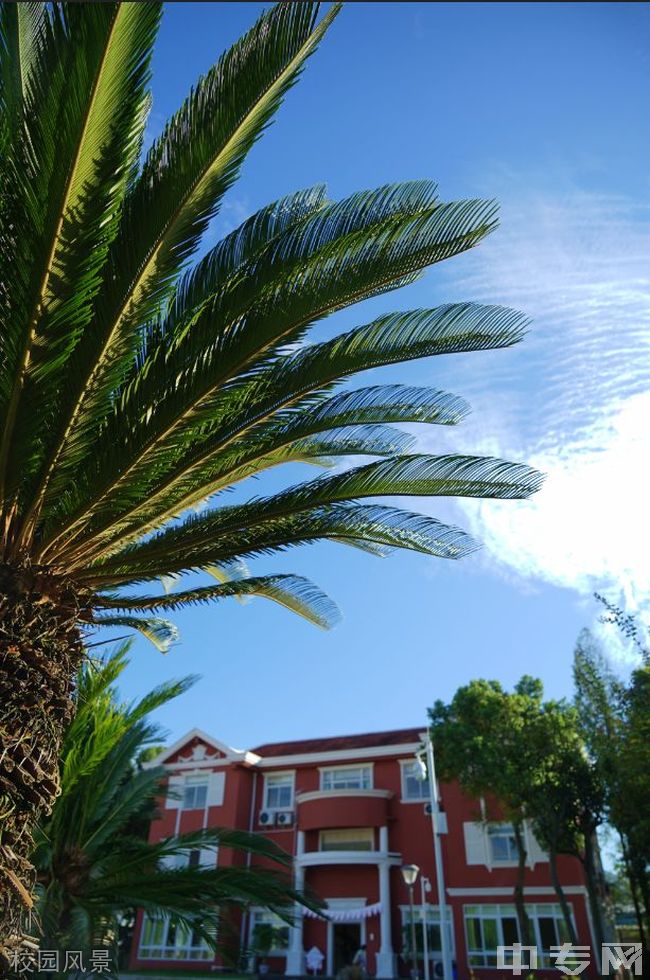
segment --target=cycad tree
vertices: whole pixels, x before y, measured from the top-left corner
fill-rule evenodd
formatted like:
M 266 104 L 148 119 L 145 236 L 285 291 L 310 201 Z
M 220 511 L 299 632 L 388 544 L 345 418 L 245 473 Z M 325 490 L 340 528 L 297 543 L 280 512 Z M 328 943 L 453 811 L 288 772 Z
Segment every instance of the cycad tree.
M 153 917 L 164 916 L 214 949 L 216 916 L 236 907 L 262 906 L 286 916 L 292 912 L 297 893 L 291 888 L 290 858 L 262 835 L 222 829 L 206 829 L 150 843 L 146 840 L 165 769 L 139 766 L 137 761 L 145 748 L 160 741 L 161 731 L 150 719 L 151 713 L 189 688 L 194 678 L 159 685 L 134 705 L 120 702 L 115 686 L 128 663 L 126 644 L 101 663 L 86 662 L 80 671 L 76 695 L 77 711 L 63 741 L 60 764 L 61 790 L 51 814 L 37 829 L 34 861 L 37 871 L 35 934 L 45 950 L 59 953 L 59 965 L 63 971 L 66 950 L 82 951 L 88 964 L 95 948 L 109 951 L 110 976 L 116 976 L 118 927 L 122 916 L 141 907 Z M 217 865 L 216 854 L 221 846 L 252 857 L 252 864 Z M 187 859 L 193 850 L 201 852 L 201 865 L 194 865 Z M 225 919 L 218 936 L 229 938 Z
M 0 930 L 7 948 L 30 902 L 32 875 L 28 855 L 33 822 L 50 808 L 58 790 L 57 755 L 71 712 L 71 687 L 83 653 L 84 627 L 123 621 L 156 636 L 165 626 L 136 614 L 242 594 L 262 594 L 326 625 L 332 608 L 315 587 L 291 575 L 248 578 L 165 594 L 144 595 L 142 584 L 208 567 L 224 578 L 235 560 L 326 538 L 375 550 L 397 546 L 453 559 L 469 551 L 472 542 L 458 530 L 385 503 L 360 503 L 364 498 L 447 495 L 522 498 L 536 489 L 539 477 L 527 467 L 479 457 L 411 455 L 409 440 L 386 422 L 458 423 L 466 411 L 464 401 L 441 392 L 393 385 L 341 389 L 340 382 L 365 369 L 431 355 L 509 346 L 521 338 L 525 320 L 517 312 L 467 303 L 393 313 L 321 343 L 308 342 L 309 327 L 336 310 L 414 281 L 426 267 L 477 245 L 496 225 L 496 206 L 482 199 L 443 203 L 429 180 L 382 187 L 332 203 L 321 187 L 300 191 L 261 209 L 194 263 L 204 233 L 240 168 L 339 10 L 333 5 L 319 21 L 317 3 L 283 3 L 271 9 L 198 83 L 142 159 L 151 52 L 160 15 L 159 4 L 2 4 L 0 30 L 2 89 L 0 108 L 0 509 L 0 698 L 4 706 L 0 776 Z M 376 461 L 241 504 L 222 504 L 225 489 L 280 463 L 358 454 Z

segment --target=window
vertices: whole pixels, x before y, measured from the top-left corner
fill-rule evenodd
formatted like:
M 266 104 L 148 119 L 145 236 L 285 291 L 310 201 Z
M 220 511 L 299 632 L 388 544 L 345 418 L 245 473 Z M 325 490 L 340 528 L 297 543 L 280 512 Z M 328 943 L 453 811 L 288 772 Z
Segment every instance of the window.
M 176 923 L 165 917 L 153 917 L 145 913 L 143 921 L 139 952 L 140 957 L 144 959 L 199 960 L 211 960 L 214 956 L 213 951 L 204 939 L 200 938 L 194 930 L 184 925 Z M 216 935 L 216 925 L 211 931 Z
M 515 834 L 511 824 L 495 824 L 489 826 L 487 830 L 489 851 L 490 858 L 493 863 L 506 862 L 518 862 L 518 852 Z
M 188 776 L 185 780 L 183 791 L 183 798 L 182 807 L 184 810 L 189 809 L 203 809 L 207 804 L 208 778 L 201 776 Z
M 417 954 L 422 957 L 424 949 L 423 924 L 426 920 L 427 936 L 427 946 L 430 957 L 439 957 L 442 949 L 439 907 L 434 905 L 421 906 L 414 907 L 415 917 L 415 941 Z M 411 920 L 410 907 L 401 905 L 402 933 L 402 954 L 408 960 L 411 956 L 411 931 L 410 926 Z M 451 927 L 451 909 L 446 909 L 447 935 L 449 948 L 453 950 L 453 933 Z
M 469 967 L 495 967 L 497 959 L 497 945 L 510 946 L 520 941 L 515 905 L 480 905 L 464 907 Z M 559 945 L 570 940 L 560 906 L 546 903 L 525 905 L 533 932 L 534 942 L 539 952 L 539 967 L 546 968 L 553 966 L 550 957 L 551 947 Z
M 294 782 L 294 772 L 286 772 L 266 776 L 265 781 L 265 808 L 270 809 L 284 809 L 291 808 L 293 804 Z
M 408 762 L 404 761 L 401 763 L 402 771 L 402 799 L 412 801 L 430 801 L 430 790 L 428 776 L 424 779 L 418 778 L 420 771 L 418 764 L 413 760 Z
M 320 836 L 320 851 L 374 851 L 374 832 L 372 828 L 355 828 L 353 829 L 344 829 L 322 830 Z
M 330 790 L 355 789 L 372 789 L 372 766 L 358 766 L 356 767 L 341 767 L 321 770 L 321 789 L 325 791 Z
M 217 859 L 218 849 L 206 847 L 180 851 L 163 857 L 160 861 L 161 867 L 168 870 L 182 869 L 188 867 L 201 867 L 214 868 L 217 864 Z
M 289 944 L 289 925 L 277 915 L 265 909 L 255 909 L 251 911 L 250 928 L 250 940 L 251 952 L 260 955 L 285 955 Z

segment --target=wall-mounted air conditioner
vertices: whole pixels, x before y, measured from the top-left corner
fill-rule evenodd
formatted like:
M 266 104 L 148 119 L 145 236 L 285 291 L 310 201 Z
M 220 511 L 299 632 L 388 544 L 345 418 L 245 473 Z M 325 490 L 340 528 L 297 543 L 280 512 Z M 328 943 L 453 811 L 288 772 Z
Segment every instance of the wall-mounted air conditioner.
M 262 826 L 273 826 L 276 821 L 276 815 L 275 811 L 267 810 L 261 810 L 259 814 L 258 823 Z
M 279 826 L 292 826 L 294 821 L 294 811 L 282 811 L 277 814 L 276 821 Z

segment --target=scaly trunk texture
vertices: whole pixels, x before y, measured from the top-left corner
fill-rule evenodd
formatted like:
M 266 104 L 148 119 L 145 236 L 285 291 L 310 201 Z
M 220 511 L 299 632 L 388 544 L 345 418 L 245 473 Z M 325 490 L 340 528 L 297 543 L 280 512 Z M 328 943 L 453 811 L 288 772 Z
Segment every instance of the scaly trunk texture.
M 74 679 L 84 655 L 79 623 L 88 612 L 84 600 L 70 583 L 35 568 L 15 568 L 0 564 L 0 963 L 8 963 L 12 954 L 21 948 L 30 925 L 35 874 L 30 859 L 33 831 L 38 821 L 49 812 L 59 791 L 59 756 L 63 734 L 72 717 L 74 708 L 72 698 Z

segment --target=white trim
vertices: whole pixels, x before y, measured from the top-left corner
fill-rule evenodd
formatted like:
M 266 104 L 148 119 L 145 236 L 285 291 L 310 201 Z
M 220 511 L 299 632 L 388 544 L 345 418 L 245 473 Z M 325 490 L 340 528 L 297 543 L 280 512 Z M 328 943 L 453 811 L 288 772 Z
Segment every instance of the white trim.
M 277 772 L 269 772 L 264 774 L 264 781 L 262 798 L 263 802 L 261 810 L 277 813 L 280 812 L 293 810 L 296 802 L 295 783 L 295 779 L 296 775 L 295 770 L 281 770 Z M 270 806 L 267 802 L 267 794 L 269 782 L 273 777 L 291 777 L 291 802 L 289 805 L 277 806 Z
M 195 767 L 205 767 L 240 762 L 266 769 L 308 763 L 310 764 L 371 759 L 379 757 L 414 754 L 417 749 L 421 747 L 421 742 L 404 743 L 390 746 L 381 745 L 352 749 L 295 753 L 290 755 L 260 756 L 250 750 L 236 749 L 229 746 L 199 728 L 193 728 L 171 745 L 163 749 L 158 756 L 144 764 L 144 768 L 166 765 L 172 768 L 181 768 L 190 764 Z M 225 758 L 218 759 L 170 763 L 166 761 L 169 757 L 182 749 L 195 737 L 221 752 Z
M 323 787 L 324 773 L 343 773 L 358 770 L 358 771 L 369 770 L 370 778 L 370 787 L 360 787 L 356 789 L 352 787 L 341 788 L 344 789 L 351 789 L 358 792 L 374 788 L 374 764 L 371 762 L 363 762 L 358 764 L 331 766 L 318 766 L 319 778 L 319 785 L 321 792 L 327 792 Z M 335 792 L 338 790 L 332 790 L 329 792 Z
M 369 798 L 390 799 L 395 795 L 391 790 L 379 789 L 360 790 L 350 789 L 342 789 L 340 790 L 321 790 L 304 792 L 296 794 L 296 804 L 300 804 L 304 802 L 333 799 L 341 797 L 358 797 Z
M 399 745 L 368 747 L 355 749 L 337 750 L 326 752 L 303 753 L 284 756 L 272 756 L 260 757 L 258 765 L 262 768 L 295 765 L 306 763 L 312 764 L 321 762 L 326 763 L 330 761 L 363 760 L 386 756 L 404 755 L 410 752 L 414 753 L 421 743 L 407 743 Z
M 489 896 L 501 897 L 514 895 L 514 886 L 510 887 L 487 887 L 447 888 L 449 896 Z M 524 895 L 557 895 L 555 889 L 551 886 L 528 886 L 524 888 Z M 587 890 L 585 886 L 576 885 L 563 886 L 564 893 L 568 895 L 587 895 Z
M 246 750 L 235 749 L 216 739 L 199 728 L 193 728 L 170 746 L 165 748 L 153 759 L 144 764 L 142 768 L 151 768 L 162 765 L 167 765 L 173 768 L 182 768 L 189 765 L 203 768 L 220 764 L 227 764 L 234 761 L 244 761 L 255 765 L 261 758 Z M 222 753 L 225 758 L 217 759 L 208 759 L 197 761 L 188 760 L 184 762 L 170 763 L 166 761 L 169 757 L 182 749 L 195 738 L 198 738 L 209 746 Z
M 358 864 L 375 865 L 385 863 L 389 865 L 400 865 L 402 861 L 401 855 L 382 851 L 343 851 L 309 851 L 295 856 L 294 861 L 295 865 L 305 867 L 323 865 L 351 865 Z
M 359 835 L 357 838 L 358 843 L 363 841 L 365 831 L 365 838 L 370 842 L 370 847 L 364 850 L 371 852 L 375 849 L 375 828 L 371 826 L 369 827 L 323 828 L 318 833 L 319 851 L 329 853 L 336 850 L 336 848 L 323 847 L 323 835 L 334 834 L 339 834 Z
M 397 760 L 400 767 L 400 803 L 410 804 L 417 803 L 421 804 L 430 802 L 430 791 L 428 788 L 426 795 L 418 798 L 410 798 L 406 796 L 405 789 L 405 767 L 414 765 L 415 761 L 414 757 Z M 426 781 L 428 784 L 428 776 Z

